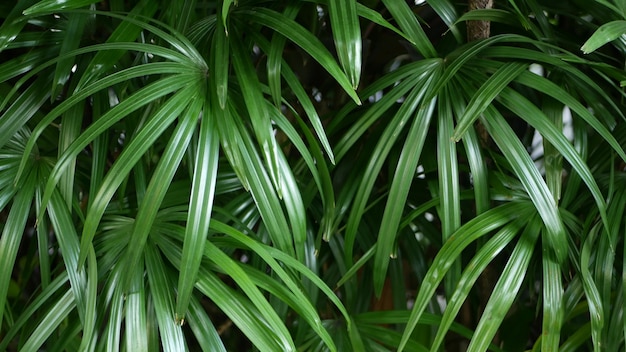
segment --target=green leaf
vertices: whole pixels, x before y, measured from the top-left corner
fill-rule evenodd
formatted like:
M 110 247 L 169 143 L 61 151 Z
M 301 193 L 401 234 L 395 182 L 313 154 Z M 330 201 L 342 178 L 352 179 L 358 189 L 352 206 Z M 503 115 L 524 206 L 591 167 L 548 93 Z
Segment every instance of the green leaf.
M 74 50 L 79 47 L 85 27 L 87 24 L 88 17 L 81 14 L 69 14 L 68 22 L 65 31 L 73 35 L 65 35 L 60 46 L 59 56 L 62 56 L 67 53 Z M 68 56 L 58 61 L 56 67 L 52 84 L 51 95 L 51 99 L 56 99 L 60 94 L 64 86 L 70 77 L 76 58 L 72 56 Z
M 193 94 L 196 87 L 191 86 L 190 91 L 186 89 L 179 93 L 182 100 L 174 109 L 187 108 L 178 120 L 178 124 L 173 132 L 149 183 L 144 196 L 139 205 L 125 258 L 127 267 L 135 267 L 141 259 L 147 240 L 157 216 L 158 211 L 175 174 L 178 170 L 179 165 L 186 152 L 197 124 L 204 102 L 200 99 L 189 100 L 189 94 Z M 171 122 L 170 117 L 165 115 L 163 121 L 155 116 L 138 134 L 129 144 L 126 150 L 133 150 L 133 144 L 140 143 L 145 140 L 159 136 Z M 130 284 L 130 279 L 123 281 Z M 176 112 L 169 116 L 177 116 Z M 143 151 L 137 154 L 142 155 Z M 152 144 L 148 141 L 147 145 Z
M 220 267 L 224 269 L 246 294 L 254 305 L 260 312 L 263 318 L 272 329 L 269 333 L 275 338 L 278 345 L 283 351 L 295 350 L 295 347 L 288 331 L 284 323 L 278 316 L 276 312 L 249 277 L 235 262 L 209 241 L 205 245 L 205 255 L 213 262 Z
M 472 21 L 485 21 L 501 23 L 514 26 L 519 26 L 520 22 L 517 16 L 513 13 L 509 11 L 500 9 L 476 9 L 471 11 L 466 12 L 455 22 Z
M 67 290 L 68 279 L 67 272 L 63 272 L 56 278 L 31 301 L 27 307 L 25 307 L 20 316 L 6 332 L 0 344 L 0 350 L 8 350 L 7 347 L 13 340 L 16 335 L 23 331 L 26 324 L 30 323 L 39 316 L 38 314 L 43 310 L 54 305 L 54 303 L 50 298 L 56 298 L 63 292 L 71 294 L 70 290 Z
M 335 157 L 337 161 L 341 160 L 370 127 L 388 110 L 394 105 L 413 88 L 418 85 L 423 85 L 426 80 L 432 75 L 439 75 L 438 71 L 443 64 L 442 60 L 436 59 L 431 60 L 421 60 L 398 69 L 382 77 L 361 93 L 365 97 L 369 97 L 390 86 L 394 86 L 381 99 L 374 104 L 354 123 L 337 143 L 335 149 Z M 348 105 L 334 117 L 332 123 L 339 122 L 355 107 Z M 327 129 L 331 135 L 334 132 L 335 126 L 331 124 Z
M 225 233 L 248 248 L 252 250 L 261 257 L 268 264 L 299 299 L 298 300 L 302 305 L 301 309 L 306 313 L 305 316 L 314 329 L 321 333 L 321 321 L 315 309 L 303 295 L 300 288 L 275 259 L 283 262 L 286 266 L 291 267 L 315 284 L 322 292 L 326 294 L 329 300 L 333 302 L 343 315 L 345 319 L 349 319 L 349 315 L 341 302 L 332 291 L 319 277 L 303 264 L 287 254 L 275 248 L 264 245 L 253 240 L 249 237 L 234 229 L 222 223 L 215 221 L 211 221 L 211 227 L 217 231 Z M 330 348 L 334 345 L 329 337 L 321 336 Z M 348 327 L 350 330 L 351 326 L 349 323 Z
M 354 90 L 358 87 L 360 79 L 362 62 L 362 47 L 360 26 L 359 19 L 357 15 L 357 0 L 329 0 L 329 14 L 332 32 L 339 60 L 351 83 Z
M 224 22 L 217 21 L 215 30 L 213 35 L 212 48 L 210 59 L 210 71 L 212 75 L 210 82 L 217 95 L 221 109 L 225 109 L 228 92 L 228 79 L 230 63 L 229 60 L 229 40 L 224 17 Z M 222 5 L 227 7 L 227 2 Z
M 457 43 L 461 43 L 465 41 L 456 25 L 458 17 L 454 4 L 448 0 L 428 0 L 427 2 L 445 23 L 456 39 Z
M 378 12 L 367 7 L 361 3 L 357 3 L 357 12 L 359 16 L 380 26 L 388 29 L 399 35 L 409 42 L 411 41 L 408 36 L 401 31 L 390 23 Z
M 13 6 L 11 11 L 3 18 L 3 22 L 0 28 L 0 52 L 2 52 L 12 41 L 16 39 L 19 34 L 27 23 L 27 21 L 21 16 L 23 11 L 37 2 L 39 0 L 23 0 L 10 5 Z
M 187 349 L 182 329 L 180 325 L 175 323 L 173 314 L 174 309 L 173 302 L 173 296 L 174 292 L 171 281 L 168 278 L 168 274 L 161 258 L 155 246 L 149 244 L 145 249 L 145 263 L 150 291 L 153 296 L 153 302 L 160 334 L 161 338 L 162 347 L 164 351 L 186 351 Z M 130 335 L 129 338 L 134 338 Z
M 76 9 L 90 5 L 99 1 L 95 0 L 43 0 L 38 3 L 30 7 L 23 11 L 23 14 L 27 16 L 35 16 L 47 14 L 63 10 Z
M 531 258 L 535 249 L 535 245 L 541 229 L 540 223 L 536 222 L 529 222 L 521 237 L 511 255 L 498 281 L 488 302 L 468 347 L 468 351 L 485 351 L 488 347 L 517 296 L 520 288 L 526 275 Z
M 570 108 L 574 112 L 599 134 L 600 134 L 605 141 L 609 143 L 622 159 L 626 162 L 626 153 L 623 147 L 612 134 L 607 127 L 602 124 L 583 104 L 556 84 L 544 78 L 530 72 L 524 72 L 518 76 L 517 81 L 530 87 L 538 90 L 559 101 Z M 604 94 L 601 87 L 591 87 L 598 90 Z M 605 95 L 608 102 L 611 103 L 611 98 Z
M 271 44 L 267 45 L 260 44 L 267 53 L 267 76 L 268 84 L 273 101 L 276 106 L 280 107 L 282 95 L 281 84 L 281 73 L 283 65 L 283 54 L 285 50 L 286 37 L 276 32 L 272 34 Z M 301 2 L 289 1 L 284 11 L 284 16 L 293 20 L 300 10 Z M 265 41 L 264 36 L 256 35 L 256 42 Z M 291 84 L 294 84 L 301 87 L 301 86 L 296 78 Z M 307 96 L 306 101 L 310 101 Z M 300 98 L 298 99 L 302 101 L 304 99 Z M 288 68 L 288 64 L 284 66 Z
M 433 45 L 422 28 L 416 16 L 406 2 L 402 1 L 386 0 L 382 0 L 384 4 L 398 24 L 398 25 L 423 57 L 428 58 L 433 58 L 437 57 L 437 53 Z
M 125 302 L 124 311 L 125 317 L 126 349 L 129 351 L 148 351 L 148 344 L 147 299 L 146 295 L 147 291 L 145 287 L 144 278 L 144 262 L 140 261 L 136 267 L 142 270 L 132 270 L 132 275 L 129 292 L 125 297 Z
M 548 231 L 545 238 L 549 243 L 556 256 L 557 260 L 561 263 L 565 260 L 567 254 L 566 249 L 568 248 L 566 234 L 561 218 L 559 214 L 557 204 L 540 174 L 524 147 L 511 128 L 506 122 L 503 116 L 498 113 L 495 109 L 490 108 L 485 111 L 485 118 L 482 120 L 490 135 L 501 150 L 504 155 L 510 163 L 513 170 L 523 185 L 528 195 L 535 205 Z
M 421 82 L 415 85 L 394 117 L 388 124 L 374 150 L 363 175 L 350 213 L 346 229 L 344 255 L 346 260 L 351 261 L 354 242 L 359 224 L 365 212 L 366 205 L 377 177 L 391 149 L 404 128 L 410 120 L 414 119 L 412 125 L 422 123 L 412 114 L 418 107 L 426 109 L 427 105 L 423 105 L 423 98 L 429 82 L 436 77 L 436 70 L 431 77 Z M 394 214 L 391 209 L 387 211 L 387 223 L 380 227 L 379 235 L 384 235 L 378 243 L 384 243 L 385 248 L 377 247 L 377 263 L 382 265 L 389 260 L 395 240 L 397 226 L 396 222 L 401 214 Z M 407 182 L 403 179 L 398 181 L 397 197 L 402 198 Z M 386 275 L 386 265 L 382 268 L 378 268 L 375 275 L 379 280 Z M 397 164 L 403 173 L 399 178 L 406 177 L 405 172 L 414 173 L 415 167 L 410 171 L 401 164 Z M 404 202 L 400 205 L 387 201 L 397 212 L 396 206 L 403 206 Z M 416 146 L 415 142 L 420 143 L 421 138 L 411 140 L 411 145 Z M 407 146 L 407 153 L 415 153 L 419 156 L 419 151 L 410 151 Z M 382 289 L 382 282 L 378 282 L 379 286 Z M 419 133 L 425 133 L 424 129 Z M 417 138 L 413 136 L 408 138 Z M 418 161 L 409 161 L 413 163 Z
M 98 288 L 98 268 L 96 254 L 94 248 L 90 246 L 88 255 L 87 280 L 85 291 L 86 298 L 85 307 L 86 313 L 84 323 L 82 325 L 81 346 L 79 350 L 85 350 L 89 348 L 89 346 L 95 346 L 96 338 L 93 337 L 96 335 L 96 323 L 98 316 L 97 302 Z
M 440 283 L 449 269 L 456 261 L 462 251 L 473 242 L 477 239 L 500 227 L 505 225 L 516 219 L 528 216 L 535 210 L 529 202 L 510 202 L 491 209 L 475 217 L 460 228 L 445 243 L 434 259 L 428 270 L 424 278 L 402 336 L 398 351 L 402 351 L 412 334 L 424 311 Z
M 59 327 L 67 318 L 68 316 L 75 307 L 75 300 L 72 291 L 69 290 L 55 302 L 51 306 L 44 318 L 40 321 L 35 330 L 29 335 L 28 339 L 21 348 L 22 351 L 38 351 L 45 342 Z
M 125 312 L 124 309 L 124 295 L 119 279 L 119 275 L 117 275 L 110 281 L 111 287 L 108 288 L 113 292 L 110 307 L 110 315 L 106 324 L 106 328 L 104 333 L 105 345 L 108 350 L 119 350 L 122 328 L 122 320 Z M 122 265 L 118 264 L 115 269 L 118 274 Z M 132 329 L 136 327 L 132 324 L 129 328 Z M 136 317 L 137 313 L 130 315 Z M 119 284 L 119 286 L 114 286 L 112 285 Z M 140 341 L 138 344 L 142 344 Z M 131 304 L 136 302 L 131 302 Z M 131 306 L 130 308 L 135 308 Z
M 454 120 L 452 108 L 448 103 L 452 101 L 450 95 L 446 94 L 439 102 L 438 107 L 439 114 L 437 132 L 438 130 L 437 143 L 437 163 L 439 186 L 439 195 L 440 201 L 438 210 L 442 228 L 442 242 L 445 242 L 461 225 L 461 211 L 460 196 L 459 167 L 457 157 L 456 143 L 449 138 L 453 134 Z M 450 291 L 460 276 L 461 272 L 461 262 L 459 261 L 454 266 L 445 283 L 446 286 Z M 449 89 L 445 91 L 448 93 Z
M 511 90 L 507 89 L 501 92 L 501 99 L 504 104 L 538 130 L 547 141 L 568 161 L 590 190 L 595 200 L 604 224 L 608 227 L 609 221 L 606 212 L 606 204 L 603 196 L 591 172 L 588 167 L 564 136 L 562 132 L 558 130 L 542 112 L 531 103 L 519 94 Z M 559 248 L 566 248 L 565 242 L 562 237 L 558 243 L 553 243 L 553 245 L 559 245 Z M 556 204 L 558 198 L 552 195 L 552 199 L 551 203 Z M 564 257 L 558 256 L 560 261 Z M 611 243 L 614 249 L 615 243 Z M 513 144 L 509 140 L 508 144 Z
M 494 259 L 514 238 L 527 220 L 523 219 L 509 223 L 500 230 L 480 248 L 468 264 L 467 264 L 463 273 L 447 304 L 446 308 L 432 345 L 430 350 L 438 350 L 442 344 L 447 333 L 454 321 L 463 304 L 467 299 L 473 286 L 487 267 Z
M 360 106 L 361 102 L 350 81 L 342 71 L 330 53 L 318 39 L 311 33 L 294 21 L 277 12 L 263 8 L 256 8 L 253 10 L 241 10 L 242 13 L 249 17 L 252 21 L 271 28 L 286 37 L 306 51 L 310 55 L 323 67 L 327 70 L 330 75 L 336 80 L 350 97 Z
M 606 319 L 604 312 L 603 303 L 594 279 L 589 269 L 593 244 L 597 239 L 600 227 L 595 225 L 587 234 L 586 238 L 580 253 L 580 273 L 582 277 L 583 286 L 589 308 L 589 312 L 591 323 L 591 334 L 594 350 L 600 350 L 602 339 L 602 334 Z
M 135 164 L 143 154 L 185 107 L 189 97 L 189 92 L 194 90 L 194 85 L 186 88 L 167 101 L 135 138 L 128 144 L 107 174 L 87 213 L 81 239 L 81 255 L 80 266 L 84 262 L 87 253 L 86 249 L 90 245 L 103 213 L 117 189 Z M 111 124 L 122 118 L 131 111 L 162 95 L 170 92 L 172 88 L 175 89 L 188 82 L 186 80 L 177 82 L 165 79 L 159 81 L 149 90 L 141 92 L 146 94 L 137 93 L 112 109 L 106 114 L 92 124 L 72 145 L 58 161 L 46 185 L 46 193 L 49 193 L 54 186 L 56 172 L 62 170 L 66 161 L 81 150 L 106 127 L 107 122 Z
M 267 321 L 261 320 L 261 313 L 252 305 L 248 299 L 230 288 L 219 278 L 214 274 L 205 270 L 201 269 L 201 273 L 200 278 L 197 284 L 198 289 L 214 302 L 233 322 L 242 332 L 260 351 L 281 351 L 291 349 L 296 350 L 293 344 L 285 346 L 276 336 L 273 327 L 269 326 Z
M 543 317 L 542 328 L 543 332 L 541 340 L 541 350 L 545 351 L 558 349 L 561 336 L 561 329 L 563 325 L 564 312 L 563 297 L 564 296 L 560 265 L 551 255 L 547 254 L 542 258 L 543 274 Z M 549 248 L 545 248 L 543 253 L 549 253 Z
M 45 102 L 49 96 L 50 92 L 46 83 L 47 77 L 41 76 L 21 94 L 16 100 L 0 117 L 0 144 L 0 149 L 39 111 L 39 109 Z M 27 158 L 32 151 L 33 144 L 30 148 L 25 148 L 24 157 Z M 25 166 L 26 161 L 22 162 Z
M 111 43 L 134 42 L 140 34 L 143 28 L 135 21 L 142 16 L 149 17 L 154 15 L 158 8 L 157 4 L 153 1 L 147 0 L 142 0 L 134 6 L 132 10 L 124 17 L 116 17 L 122 21 L 107 38 L 107 43 Z M 90 62 L 85 70 L 86 74 L 82 75 L 78 87 L 82 87 L 88 83 L 98 78 L 104 73 L 111 69 L 119 60 L 128 49 L 122 50 L 99 50 Z M 130 19 L 136 19 L 132 22 Z
M 626 21 L 622 20 L 617 20 L 606 23 L 599 27 L 589 39 L 585 42 L 581 48 L 584 54 L 588 54 L 596 50 L 607 43 L 612 41 L 618 38 L 624 34 L 626 34 Z
M 279 200 L 267 171 L 263 168 L 263 164 L 255 148 L 253 147 L 251 139 L 239 121 L 235 121 L 238 137 L 239 144 L 237 146 L 240 150 L 243 162 L 246 166 L 244 170 L 245 179 L 249 182 L 250 190 L 271 239 L 276 246 L 287 253 L 295 256 L 294 241 L 290 228 Z
M 394 174 L 379 231 L 377 242 L 377 248 L 374 260 L 374 284 L 376 295 L 380 297 L 387 273 L 390 257 L 393 257 L 399 225 L 401 220 L 409 192 L 425 141 L 431 120 L 436 104 L 436 98 L 427 103 L 421 100 L 423 91 L 418 91 L 416 95 L 409 96 L 403 106 L 414 105 L 406 114 L 411 114 L 413 109 L 417 107 L 418 109 L 414 117 Z
M 93 308 L 93 301 L 94 287 L 89 285 L 86 271 L 78 266 L 79 252 L 79 244 L 78 237 L 69 212 L 64 200 L 56 188 L 51 195 L 48 211 L 50 221 L 53 227 L 56 238 L 63 256 L 64 267 L 68 274 L 71 285 L 71 289 L 81 322 L 87 326 L 92 323 L 86 321 L 88 308 Z M 90 245 L 85 248 L 85 256 L 92 252 L 92 247 Z M 89 270 L 94 270 L 91 266 Z M 93 275 L 93 271 L 89 272 Z
M 231 6 L 232 4 L 237 5 L 238 0 L 223 0 L 223 2 L 221 8 L 221 16 L 223 27 L 225 28 L 225 32 L 228 36 L 227 24 L 227 21 Z
M 218 117 L 207 114 L 202 117 L 198 147 L 195 153 L 195 161 L 186 230 L 183 244 L 180 273 L 178 283 L 176 310 L 176 321 L 183 322 L 197 277 L 208 232 L 211 217 L 217 177 L 219 154 L 219 141 L 215 121 Z M 205 112 L 209 109 L 205 105 Z
M 197 300 L 192 297 L 190 301 L 188 313 L 187 315 L 189 324 L 201 348 L 205 351 L 227 352 L 224 344 L 214 326 L 204 307 Z
M 105 116 L 96 121 L 77 138 L 64 154 L 69 163 L 88 143 L 105 130 L 119 120 L 153 100 L 170 93 L 182 87 L 191 83 L 189 77 L 182 73 L 189 73 L 183 65 L 170 66 L 172 63 L 155 63 L 132 68 L 111 75 L 95 82 L 79 92 L 74 94 L 49 112 L 36 126 L 25 148 L 25 154 L 18 171 L 18 178 L 27 162 L 27 157 L 32 151 L 38 138 L 49 125 L 60 115 L 89 96 L 112 85 L 135 77 L 152 73 L 163 73 L 163 71 L 175 70 L 181 76 L 172 76 L 164 78 L 142 89 L 110 110 Z M 26 109 L 35 109 L 27 104 Z M 63 156 L 57 164 L 62 164 Z M 69 154 L 70 149 L 75 154 Z M 34 98 L 40 98 L 37 94 Z M 19 125 L 15 130 L 19 129 Z
M 463 115 L 458 118 L 458 123 L 452 137 L 455 141 L 459 141 L 463 135 L 473 124 L 483 112 L 486 108 L 490 106 L 495 98 L 499 96 L 500 92 L 521 73 L 527 70 L 528 66 L 523 63 L 511 62 L 503 65 L 487 80 L 473 96 L 466 108 Z
M 21 187 L 14 197 L 13 203 L 6 219 L 0 240 L 0 266 L 4 269 L 0 276 L 0 325 L 2 325 L 3 312 L 7 303 L 7 294 L 12 277 L 12 273 L 16 262 L 18 251 L 23 235 L 26 231 L 26 224 L 35 192 L 36 182 L 36 172 L 32 170 Z
M 243 44 L 238 40 L 232 40 L 231 44 L 233 51 L 233 66 L 236 72 L 248 115 L 254 132 L 260 147 L 273 183 L 279 195 L 282 195 L 281 184 L 281 176 L 279 170 L 278 157 L 279 149 L 273 135 L 272 127 L 268 109 L 262 93 L 261 85 Z M 241 37 L 240 33 L 235 33 Z

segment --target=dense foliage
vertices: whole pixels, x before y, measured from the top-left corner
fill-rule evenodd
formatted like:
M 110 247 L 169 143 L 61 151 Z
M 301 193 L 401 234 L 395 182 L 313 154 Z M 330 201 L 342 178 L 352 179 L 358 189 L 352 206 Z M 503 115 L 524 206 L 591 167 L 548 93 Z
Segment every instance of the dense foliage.
M 522 0 L 490 1 L 320 0 L 13 0 L 0 5 L 0 350 L 257 351 L 422 351 L 623 350 L 626 332 L 625 299 L 626 126 L 624 106 L 626 2 L 618 0 Z

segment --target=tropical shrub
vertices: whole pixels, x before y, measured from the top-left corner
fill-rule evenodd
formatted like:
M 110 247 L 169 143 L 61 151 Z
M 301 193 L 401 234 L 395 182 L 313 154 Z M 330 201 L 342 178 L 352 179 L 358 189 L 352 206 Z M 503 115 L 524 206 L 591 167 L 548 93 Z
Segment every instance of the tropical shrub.
M 531 0 L 453 2 L 448 0 L 173 1 L 19 0 L 0 3 L 0 276 L 0 350 L 111 350 L 410 351 L 623 350 L 626 327 L 624 312 L 624 214 L 626 207 L 626 130 L 624 118 L 626 3 L 614 0 L 556 2 Z

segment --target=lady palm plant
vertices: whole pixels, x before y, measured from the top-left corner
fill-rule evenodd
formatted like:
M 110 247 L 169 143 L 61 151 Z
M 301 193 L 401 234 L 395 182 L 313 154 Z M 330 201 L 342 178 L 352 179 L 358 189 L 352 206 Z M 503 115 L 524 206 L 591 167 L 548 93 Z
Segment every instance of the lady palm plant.
M 223 0 L 154 1 L 24 0 L 0 4 L 0 220 L 0 350 L 208 350 L 314 351 L 533 350 L 623 349 L 625 332 L 623 276 L 626 143 L 623 102 L 625 5 L 618 1 L 552 3 L 540 0 L 496 1 L 490 7 L 448 1 L 356 0 L 297 1 Z

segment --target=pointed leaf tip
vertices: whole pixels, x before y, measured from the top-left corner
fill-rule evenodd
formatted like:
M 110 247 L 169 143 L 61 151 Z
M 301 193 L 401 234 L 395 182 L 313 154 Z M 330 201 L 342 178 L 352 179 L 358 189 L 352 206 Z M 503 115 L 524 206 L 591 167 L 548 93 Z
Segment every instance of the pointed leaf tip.
M 602 46 L 618 38 L 626 33 L 626 21 L 620 20 L 616 21 L 609 22 L 599 27 L 594 33 L 583 45 L 581 49 L 584 54 L 589 54 L 596 50 Z

